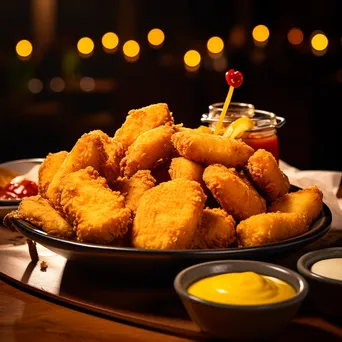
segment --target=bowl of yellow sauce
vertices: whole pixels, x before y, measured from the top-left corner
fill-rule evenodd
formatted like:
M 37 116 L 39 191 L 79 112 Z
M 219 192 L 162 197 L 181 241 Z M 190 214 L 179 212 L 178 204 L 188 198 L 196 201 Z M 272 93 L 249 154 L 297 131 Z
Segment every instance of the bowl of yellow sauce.
M 308 292 L 308 286 L 306 281 L 301 275 L 287 268 L 273 264 L 258 261 L 240 260 L 224 260 L 202 263 L 189 267 L 179 273 L 174 280 L 174 287 L 190 317 L 199 327 L 202 331 L 210 337 L 237 340 L 257 340 L 269 338 L 280 332 L 291 320 L 296 314 Z
M 333 247 L 313 251 L 305 254 L 298 260 L 297 265 L 298 272 L 304 276 L 309 284 L 310 288 L 310 292 L 307 300 L 313 305 L 315 309 L 329 316 L 341 319 L 342 317 L 342 247 Z

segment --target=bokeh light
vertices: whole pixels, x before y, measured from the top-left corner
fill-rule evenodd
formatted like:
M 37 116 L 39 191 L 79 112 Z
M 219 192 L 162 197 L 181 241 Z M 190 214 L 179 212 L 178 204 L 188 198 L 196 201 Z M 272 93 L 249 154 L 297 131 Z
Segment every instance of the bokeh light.
M 140 47 L 138 43 L 134 40 L 128 40 L 123 46 L 123 52 L 126 58 L 126 60 L 130 61 L 134 61 L 138 58 L 140 50 Z
M 104 34 L 102 38 L 102 44 L 106 52 L 114 52 L 118 46 L 119 42 L 119 37 L 113 32 L 108 32 Z
M 80 86 L 81 90 L 85 91 L 86 92 L 90 92 L 94 90 L 95 88 L 95 80 L 93 78 L 89 77 L 82 77 L 80 81 Z
M 93 52 L 94 48 L 94 43 L 91 38 L 87 37 L 84 37 L 80 39 L 77 44 L 77 48 L 79 52 L 82 56 L 88 56 Z
M 43 88 L 43 84 L 41 80 L 34 78 L 35 79 L 31 79 L 28 83 L 28 88 L 31 93 L 36 94 L 37 94 L 41 92 Z
M 50 87 L 53 92 L 60 92 L 64 90 L 65 88 L 65 82 L 62 78 L 58 77 L 55 77 L 51 79 L 50 83 Z
M 147 36 L 148 41 L 151 46 L 156 47 L 160 47 L 163 43 L 165 39 L 165 35 L 163 31 L 162 30 L 158 28 L 153 28 L 155 29 L 150 30 Z
M 221 54 L 224 48 L 224 43 L 222 39 L 220 37 L 214 36 L 209 39 L 207 43 L 207 48 L 210 53 L 215 54 Z
M 199 65 L 201 61 L 201 57 L 198 51 L 194 50 L 190 50 L 186 52 L 184 56 L 184 62 L 186 66 L 194 68 L 195 67 L 199 66 Z
M 21 40 L 17 43 L 16 48 L 16 52 L 19 57 L 24 58 L 28 58 L 31 54 L 33 50 L 32 44 L 27 40 Z
M 253 39 L 257 42 L 258 42 L 262 43 L 267 41 L 269 37 L 270 33 L 268 28 L 264 25 L 258 25 L 253 29 L 252 33 Z
M 311 42 L 312 48 L 317 51 L 324 51 L 328 46 L 328 40 L 326 36 L 322 33 L 315 33 L 312 35 Z
M 297 28 L 291 28 L 288 33 L 287 37 L 289 42 L 293 45 L 299 45 L 303 42 L 304 36 L 304 35 L 301 29 Z

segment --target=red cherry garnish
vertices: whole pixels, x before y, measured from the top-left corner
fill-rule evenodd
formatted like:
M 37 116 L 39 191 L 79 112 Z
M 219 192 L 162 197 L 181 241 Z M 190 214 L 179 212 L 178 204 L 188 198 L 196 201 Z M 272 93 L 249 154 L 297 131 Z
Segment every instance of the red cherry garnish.
M 230 70 L 226 72 L 225 76 L 227 83 L 231 86 L 235 88 L 238 88 L 243 82 L 243 76 L 241 72 L 239 71 L 235 71 L 234 69 L 230 69 Z

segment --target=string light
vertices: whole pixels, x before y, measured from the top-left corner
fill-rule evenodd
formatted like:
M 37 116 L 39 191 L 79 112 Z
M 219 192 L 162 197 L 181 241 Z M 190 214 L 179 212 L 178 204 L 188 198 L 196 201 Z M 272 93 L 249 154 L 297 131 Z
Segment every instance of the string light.
M 194 50 L 190 50 L 185 53 L 184 58 L 185 68 L 189 71 L 197 71 L 200 65 L 201 60 L 201 56 L 198 51 Z
M 41 92 L 43 88 L 43 84 L 41 80 L 34 78 L 35 79 L 31 79 L 28 83 L 28 87 L 29 91 L 33 93 L 33 94 L 37 94 Z
M 58 77 L 55 77 L 51 79 L 50 83 L 50 87 L 52 91 L 56 92 L 60 92 L 64 90 L 65 88 L 65 82 L 62 78 Z
M 90 56 L 94 49 L 94 43 L 91 38 L 87 37 L 84 37 L 80 39 L 77 44 L 77 48 L 81 56 L 87 57 Z
M 108 32 L 104 34 L 102 38 L 102 45 L 106 52 L 114 52 L 118 46 L 119 42 L 119 37 L 113 32 Z
M 317 51 L 324 51 L 328 46 L 328 40 L 326 36 L 323 33 L 319 32 L 321 33 L 316 32 L 318 33 L 313 33 L 311 40 L 311 44 L 313 49 Z
M 25 58 L 29 58 L 32 53 L 33 49 L 31 42 L 27 40 L 20 40 L 16 45 L 16 52 L 18 56 L 18 57 Z
M 291 28 L 288 33 L 287 37 L 289 42 L 293 45 L 299 45 L 303 42 L 304 36 L 304 35 L 301 29 L 297 28 Z
M 270 33 L 268 28 L 264 25 L 258 25 L 253 29 L 252 34 L 255 44 L 263 46 L 267 43 Z
M 95 80 L 93 78 L 89 77 L 82 77 L 80 81 L 80 86 L 81 90 L 85 91 L 86 92 L 90 92 L 94 90 L 95 88 Z
M 163 31 L 162 30 L 158 28 L 153 28 L 155 29 L 150 30 L 147 36 L 148 41 L 151 46 L 154 47 L 160 47 L 163 43 L 165 39 L 165 35 Z
M 139 44 L 134 40 L 128 40 L 123 46 L 123 52 L 125 56 L 126 60 L 132 62 L 137 60 L 139 56 L 140 48 Z
M 220 37 L 214 36 L 209 39 L 207 43 L 207 48 L 210 53 L 215 54 L 221 54 L 224 48 L 224 43 L 222 39 Z

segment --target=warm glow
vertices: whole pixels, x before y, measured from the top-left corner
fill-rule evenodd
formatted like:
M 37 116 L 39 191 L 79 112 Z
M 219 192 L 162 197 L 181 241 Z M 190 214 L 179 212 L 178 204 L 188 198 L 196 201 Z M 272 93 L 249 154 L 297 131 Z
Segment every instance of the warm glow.
M 52 78 L 50 82 L 50 87 L 52 91 L 56 92 L 60 92 L 64 90 L 65 88 L 65 82 L 62 78 L 58 77 L 54 77 L 56 78 Z
M 134 58 L 134 57 L 138 56 L 139 52 L 140 52 L 140 48 L 139 44 L 135 41 L 134 40 L 130 40 L 126 42 L 123 47 L 123 51 L 124 55 L 130 58 Z
M 32 44 L 27 40 L 22 40 L 18 42 L 16 46 L 16 53 L 21 57 L 26 58 L 30 56 L 33 50 Z
M 252 32 L 253 39 L 258 42 L 265 42 L 268 40 L 270 33 L 268 28 L 264 25 L 259 25 L 255 27 Z
M 92 40 L 88 37 L 83 37 L 78 41 L 77 46 L 78 51 L 83 55 L 88 55 L 92 53 L 94 49 L 94 44 Z
M 117 47 L 119 43 L 119 39 L 117 35 L 115 33 L 111 32 L 108 32 L 104 34 L 102 38 L 102 44 L 104 48 L 109 50 L 113 50 Z
M 40 93 L 41 92 L 43 88 L 43 84 L 41 80 L 34 78 L 35 79 L 31 79 L 28 83 L 28 87 L 29 91 L 33 93 L 34 94 Z
M 195 50 L 188 50 L 184 56 L 184 62 L 186 66 L 191 67 L 196 67 L 200 64 L 201 60 L 201 57 L 199 53 Z
M 89 92 L 94 90 L 95 88 L 95 80 L 93 78 L 89 77 L 83 77 L 80 81 L 80 86 L 81 90 L 86 91 L 84 92 Z
M 301 29 L 297 28 L 293 28 L 289 30 L 287 37 L 289 42 L 294 45 L 298 45 L 302 43 L 304 38 L 304 35 Z
M 165 36 L 162 30 L 158 29 L 159 28 L 154 28 L 149 32 L 147 37 L 149 42 L 152 46 L 158 47 L 159 46 L 164 42 Z
M 222 52 L 224 47 L 224 43 L 222 39 L 219 37 L 212 37 L 208 40 L 207 44 L 207 48 L 209 52 L 214 54 L 218 54 Z
M 312 36 L 311 43 L 312 47 L 314 50 L 321 51 L 325 50 L 328 46 L 328 40 L 326 36 L 322 33 L 318 33 Z

